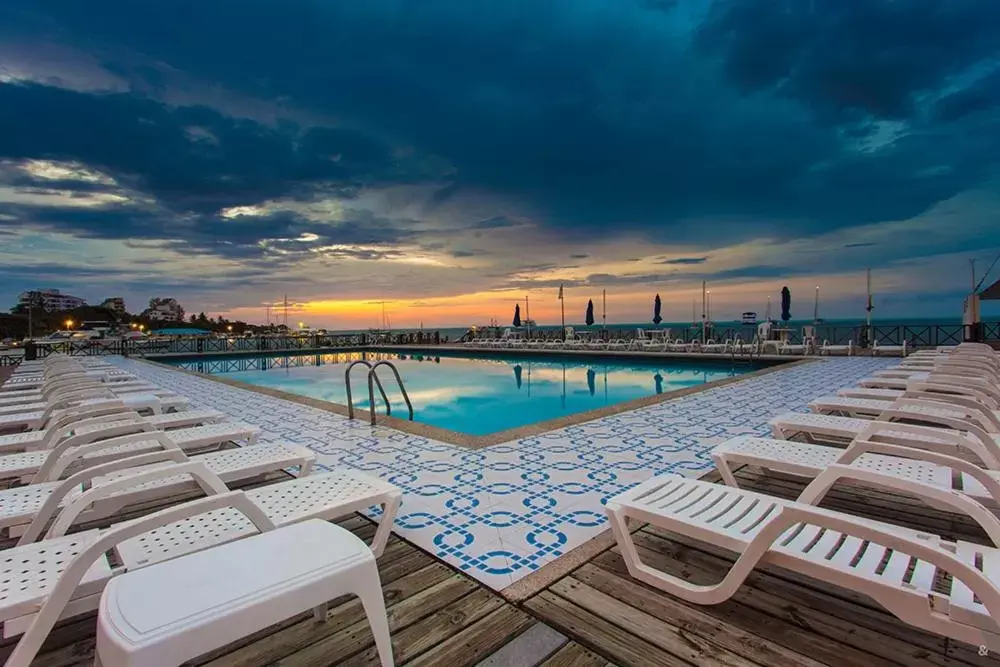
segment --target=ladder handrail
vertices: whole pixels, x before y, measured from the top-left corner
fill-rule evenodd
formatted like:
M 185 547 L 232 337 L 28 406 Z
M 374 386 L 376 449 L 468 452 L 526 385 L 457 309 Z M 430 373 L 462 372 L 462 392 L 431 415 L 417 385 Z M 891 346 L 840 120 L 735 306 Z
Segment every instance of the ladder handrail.
M 376 418 L 374 394 L 374 385 L 378 384 L 381 393 L 387 409 L 387 415 L 391 415 L 391 407 L 381 382 L 378 377 L 377 370 L 379 366 L 386 366 L 390 368 L 393 373 L 408 409 L 408 419 L 413 422 L 414 414 L 413 407 L 398 370 L 392 362 L 385 360 L 381 360 L 370 366 L 368 378 L 369 389 L 370 409 L 371 424 L 376 425 Z
M 357 365 L 365 365 L 369 370 L 369 375 L 372 371 L 373 365 L 366 360 L 357 360 L 349 364 L 345 372 L 345 384 L 347 397 L 348 417 L 354 419 L 354 409 L 350 377 L 351 370 Z M 389 405 L 388 397 L 379 381 L 379 388 L 385 403 Z M 370 388 L 370 399 L 373 395 L 371 386 Z

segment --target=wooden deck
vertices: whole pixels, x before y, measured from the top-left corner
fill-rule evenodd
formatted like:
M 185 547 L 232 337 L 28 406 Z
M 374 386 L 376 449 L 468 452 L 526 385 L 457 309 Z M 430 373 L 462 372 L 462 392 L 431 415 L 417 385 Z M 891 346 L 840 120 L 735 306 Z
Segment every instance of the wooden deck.
M 462 667 L 480 664 L 485 658 L 493 667 L 567 667 L 571 665 L 607 665 L 607 661 L 549 628 L 493 592 L 393 534 L 378 564 L 392 636 L 396 665 Z M 379 665 L 374 644 L 361 604 L 355 597 L 332 601 L 325 624 L 314 622 L 311 613 L 301 615 L 188 664 L 215 667 L 255 667 L 265 665 L 295 667 L 337 665 Z M 67 620 L 56 627 L 33 664 L 39 667 L 90 667 L 94 660 L 95 613 Z M 375 524 L 358 514 L 337 522 L 368 542 L 375 532 Z M 0 661 L 7 658 L 16 640 L 0 641 Z M 249 486 L 281 479 L 276 474 Z M 0 540 L 0 548 L 12 546 L 11 540 Z
M 751 667 L 761 665 L 788 667 L 850 666 L 879 667 L 928 665 L 956 667 L 998 665 L 996 656 L 980 656 L 977 648 L 916 630 L 900 622 L 863 597 L 776 569 L 758 570 L 731 601 L 712 607 L 690 605 L 630 578 L 616 547 L 606 549 L 516 605 L 394 535 L 379 563 L 397 664 L 457 667 L 479 665 L 483 667 L 700 666 Z M 190 664 L 216 667 L 358 665 L 377 665 L 373 642 L 359 601 L 344 598 L 331 604 L 326 623 L 315 623 L 309 614 L 296 617 Z M 697 582 L 717 581 L 732 562 L 732 556 L 648 526 L 633 527 L 640 553 L 647 562 Z M 859 491 L 835 491 L 825 506 L 922 527 L 947 536 L 983 540 L 976 527 L 903 497 Z M 94 614 L 64 622 L 52 633 L 36 663 L 39 667 L 67 667 L 93 664 Z M 803 484 L 745 469 L 737 475 L 746 487 L 784 497 L 796 496 Z M 357 514 L 338 522 L 366 540 L 374 533 L 375 525 Z M 0 641 L 0 659 L 5 659 L 13 643 Z
M 642 666 L 697 665 L 811 667 L 856 665 L 860 667 L 999 665 L 1000 656 L 980 656 L 978 648 L 912 629 L 862 596 L 777 569 L 757 570 L 732 600 L 716 606 L 694 606 L 630 578 L 616 546 L 603 552 L 526 601 L 525 610 L 616 664 Z M 651 526 L 635 526 L 634 537 L 643 561 L 696 583 L 716 583 L 733 562 L 733 556 L 712 547 L 675 536 Z M 822 505 L 929 530 L 948 536 L 983 541 L 985 536 L 974 526 L 901 496 L 847 489 L 832 494 Z M 745 469 L 737 475 L 744 487 L 784 497 L 794 497 L 803 487 L 802 483 Z

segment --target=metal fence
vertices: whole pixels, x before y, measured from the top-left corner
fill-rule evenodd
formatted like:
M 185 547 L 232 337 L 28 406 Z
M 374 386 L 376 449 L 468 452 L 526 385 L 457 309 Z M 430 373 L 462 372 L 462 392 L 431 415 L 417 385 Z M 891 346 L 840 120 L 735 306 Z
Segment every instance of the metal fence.
M 871 346 L 871 340 L 877 341 L 879 345 L 901 345 L 905 339 L 909 348 L 932 347 L 942 345 L 956 345 L 966 340 L 966 326 L 959 324 L 873 325 L 869 328 L 864 325 L 815 325 L 816 339 L 821 343 L 826 340 L 835 345 L 845 345 L 850 342 L 862 348 Z M 706 330 L 706 337 L 718 341 L 734 340 L 753 341 L 757 335 L 757 325 L 737 325 L 724 327 L 716 326 Z M 1000 322 L 985 322 L 980 324 L 979 341 L 994 342 L 1000 340 Z M 698 327 L 670 330 L 670 337 L 688 342 L 702 339 L 702 328 Z M 634 329 L 608 329 L 604 337 L 610 339 L 631 339 L 637 335 Z M 787 330 L 786 340 L 793 343 L 801 343 L 805 334 L 802 327 Z
M 250 371 L 270 371 L 311 366 L 340 365 L 362 360 L 373 362 L 387 360 L 406 359 L 406 355 L 398 353 L 363 351 L 312 354 L 306 353 L 276 356 L 258 355 L 221 358 L 191 359 L 186 358 L 171 363 L 181 369 L 211 374 Z M 412 354 L 414 359 L 440 362 L 440 357 Z
M 56 353 L 79 356 L 120 355 L 141 357 L 165 355 L 202 355 L 234 353 L 260 353 L 322 351 L 339 348 L 357 348 L 375 345 L 437 345 L 443 340 L 439 332 L 432 332 L 265 336 L 257 337 L 231 337 L 181 336 L 155 339 L 46 341 L 36 343 L 37 357 L 44 357 Z M 966 326 L 958 324 L 876 325 L 868 326 L 819 325 L 815 327 L 817 340 L 842 345 L 852 342 L 859 347 L 868 347 L 874 339 L 881 345 L 901 345 L 904 339 L 911 348 L 958 344 L 967 338 Z M 756 338 L 757 328 L 751 324 L 708 328 L 707 337 L 717 341 L 740 339 L 748 342 Z M 1000 341 L 1000 322 L 980 323 L 979 340 L 990 342 Z M 670 330 L 670 338 L 688 341 L 701 340 L 701 327 Z M 635 338 L 635 329 L 610 328 L 599 333 L 606 339 Z M 19 349 L 0 353 L 0 366 L 18 364 L 22 357 Z M 795 344 L 802 341 L 804 330 L 798 328 L 787 331 L 787 339 Z M 295 361 L 299 366 L 308 363 Z

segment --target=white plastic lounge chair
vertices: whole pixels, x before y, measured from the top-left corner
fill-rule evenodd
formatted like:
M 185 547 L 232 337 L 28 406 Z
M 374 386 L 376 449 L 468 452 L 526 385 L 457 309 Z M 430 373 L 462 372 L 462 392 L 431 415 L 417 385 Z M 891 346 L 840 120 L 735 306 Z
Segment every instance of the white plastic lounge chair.
M 78 444 L 87 444 L 104 435 L 104 429 L 114 426 L 118 426 L 123 429 L 122 435 L 147 430 L 166 430 L 220 422 L 225 418 L 225 414 L 208 408 L 144 416 L 134 411 L 81 419 L 69 422 L 64 426 L 4 435 L 0 435 L 0 454 L 5 454 L 42 449 L 50 449 L 58 443 L 71 436 L 91 436 L 90 441 L 83 437 Z
M 927 426 L 896 422 L 883 422 L 893 425 L 892 431 L 881 431 L 870 439 L 920 449 L 940 450 L 944 447 L 950 448 L 953 453 L 958 452 L 968 458 L 974 457 L 983 467 L 993 470 L 1000 470 L 1000 444 L 996 438 L 975 425 L 947 418 L 928 415 L 920 419 L 942 426 Z M 837 442 L 849 442 L 859 437 L 876 421 L 847 417 L 800 413 L 788 413 L 770 421 L 774 438 L 789 440 L 798 435 L 806 436 L 810 441 Z
M 944 383 L 951 385 L 956 385 L 979 389 L 987 392 L 1000 390 L 1000 386 L 986 378 L 967 375 L 958 375 L 942 372 L 934 373 L 912 373 L 905 377 L 883 377 L 875 376 L 862 379 L 858 381 L 859 386 L 869 388 L 905 389 L 912 382 Z
M 136 411 L 128 408 L 119 400 L 115 399 L 85 406 L 53 411 L 40 427 L 32 431 L 43 434 L 52 429 L 60 429 L 84 419 L 106 416 L 112 419 L 123 418 L 127 415 L 137 415 Z M 8 433 L 0 437 L 7 437 L 11 435 L 22 435 L 25 433 Z
M 1000 410 L 1000 387 L 993 391 L 985 386 L 970 386 L 966 383 L 953 383 L 945 376 L 937 376 L 931 381 L 907 381 L 904 389 L 876 388 L 863 387 L 859 388 L 846 388 L 838 390 L 838 396 L 892 401 L 902 397 L 925 397 L 947 402 L 959 398 L 970 399 L 992 410 Z
M 900 366 L 895 368 L 877 371 L 873 374 L 878 377 L 887 377 L 900 378 L 917 377 L 929 373 L 946 373 L 950 375 L 956 375 L 990 379 L 993 383 L 1000 383 L 1000 373 L 989 368 L 962 360 L 952 360 L 949 357 L 949 361 L 939 363 L 930 368 Z
M 728 353 L 732 345 L 732 339 L 728 339 L 723 342 L 716 342 L 712 340 L 706 341 L 706 343 L 701 346 L 701 351 L 708 353 Z
M 901 345 L 879 345 L 877 340 L 874 340 L 871 348 L 873 356 L 879 356 L 880 354 L 889 355 L 898 355 L 906 358 L 908 348 L 906 340 L 903 340 Z
M 807 343 L 793 343 L 787 341 L 780 343 L 777 350 L 778 354 L 796 354 L 805 355 L 810 351 L 811 345 Z
M 320 520 L 308 520 L 121 575 L 109 581 L 100 601 L 96 639 L 96 661 L 104 667 L 174 667 L 311 609 L 318 622 L 327 621 L 327 602 L 347 594 L 359 597 L 372 631 L 382 667 L 393 666 L 389 628 L 377 565 L 369 548 L 356 536 L 337 525 Z M 156 600 L 156 613 L 149 612 L 150 600 Z
M 111 401 L 119 403 L 126 409 L 141 411 L 148 411 L 154 414 L 158 414 L 175 410 L 184 410 L 190 405 L 189 400 L 181 396 L 167 397 L 162 397 L 146 394 L 128 394 L 114 397 L 87 399 L 68 406 L 49 406 L 35 410 L 20 412 L 13 414 L 0 414 L 0 433 L 23 429 L 34 430 L 42 428 L 49 418 L 61 410 L 101 405 Z
M 83 523 L 112 517 L 123 508 L 132 505 L 167 499 L 198 488 L 195 482 L 187 476 L 173 474 L 169 468 L 182 463 L 193 462 L 202 464 L 227 485 L 243 483 L 263 474 L 294 469 L 298 478 L 310 473 L 316 457 L 312 451 L 302 446 L 285 443 L 263 443 L 250 447 L 240 447 L 216 451 L 190 457 L 177 447 L 165 447 L 159 450 L 122 458 L 80 471 L 64 480 L 47 481 L 0 490 L 0 530 L 7 529 L 11 537 L 21 536 L 21 544 L 37 541 L 59 511 L 85 491 L 139 472 L 148 472 L 158 465 L 165 472 L 158 478 L 145 477 L 147 481 L 130 488 L 123 488 L 98 500 L 78 514 L 74 521 Z
M 370 549 L 378 558 L 389 536 L 401 494 L 398 488 L 381 480 L 347 470 L 338 470 L 246 491 L 228 491 L 224 484 L 201 464 L 187 463 L 175 466 L 175 474 L 193 475 L 206 492 L 212 495 L 108 528 L 64 534 L 65 527 L 73 523 L 72 515 L 83 506 L 124 486 L 134 485 L 142 473 L 83 492 L 49 529 L 45 540 L 5 550 L 6 559 L 0 559 L 0 615 L 5 637 L 24 633 L 5 667 L 27 667 L 57 620 L 96 609 L 102 590 L 113 576 L 247 537 L 267 529 L 316 518 L 330 520 L 379 504 L 385 508 Z M 61 552 L 66 558 L 52 559 L 55 552 Z
M 838 414 L 851 417 L 890 420 L 896 418 L 918 420 L 928 416 L 939 417 L 946 417 L 956 420 L 973 422 L 989 433 L 1000 433 L 1000 419 L 995 412 L 972 401 L 967 404 L 952 402 L 925 397 L 903 397 L 891 402 L 874 399 L 849 398 L 837 396 L 816 399 L 807 404 L 811 411 L 818 414 Z
M 758 564 L 772 565 L 861 593 L 877 602 L 901 620 L 916 627 L 994 651 L 1000 649 L 1000 591 L 995 583 L 1000 550 L 964 542 L 951 542 L 940 537 L 842 513 L 722 485 L 661 475 L 607 501 L 606 511 L 628 571 L 635 578 L 694 604 L 718 604 L 731 598 Z M 667 531 L 715 545 L 740 555 L 720 583 L 699 586 L 643 563 L 626 524 L 628 517 L 649 522 Z M 1000 523 L 988 512 L 983 512 L 992 532 L 1000 529 Z M 935 583 L 948 585 L 946 589 L 935 588 Z
M 107 383 L 135 379 L 135 375 L 116 368 L 110 369 L 86 369 L 66 368 L 40 374 L 26 375 L 15 375 L 9 378 L 0 388 L 2 392 L 29 390 L 43 387 L 53 380 L 67 378 L 84 378 Z
M 58 393 L 50 398 L 36 401 L 0 405 L 0 416 L 10 415 L 43 410 L 47 408 L 59 409 L 73 405 L 77 405 L 89 400 L 102 400 L 119 398 L 124 401 L 140 401 L 142 397 L 154 397 L 162 403 L 175 401 L 181 397 L 167 390 L 155 387 L 138 391 L 119 391 L 107 386 L 97 387 L 79 388 L 63 393 Z
M 992 508 L 1000 508 L 1000 471 L 988 471 L 964 459 L 938 452 L 869 441 L 863 433 L 845 449 L 840 447 L 745 436 L 739 436 L 723 442 L 713 450 L 712 456 L 725 484 L 739 486 L 733 470 L 744 465 L 755 465 L 771 471 L 812 479 L 836 467 L 842 468 L 839 474 L 827 473 L 837 478 L 854 479 L 878 486 L 879 476 L 889 476 L 899 483 L 893 490 L 903 490 L 909 481 L 918 485 L 929 485 L 944 493 L 966 495 Z M 935 498 L 925 498 L 929 505 L 954 512 L 954 507 L 945 506 Z M 856 470 L 866 471 L 861 479 L 853 475 Z M 1000 535 L 994 535 L 994 546 L 1000 546 Z M 878 427 L 885 428 L 887 424 L 881 423 Z
M 29 403 L 50 401 L 59 396 L 72 393 L 78 390 L 88 390 L 101 389 L 119 393 L 126 393 L 139 391 L 154 392 L 163 390 L 155 385 L 141 380 L 130 380 L 114 383 L 101 383 L 90 380 L 74 380 L 55 383 L 42 389 L 8 392 L 0 396 L 0 407 Z
M 82 445 L 75 445 L 72 437 L 58 444 L 51 449 L 0 456 L 0 479 L 32 476 L 32 483 L 57 479 L 69 469 L 78 466 L 88 467 L 121 457 L 160 449 L 164 447 L 175 447 L 186 452 L 203 450 L 242 440 L 253 446 L 260 431 L 259 427 L 231 422 L 224 422 L 167 431 L 151 431 L 119 436 Z

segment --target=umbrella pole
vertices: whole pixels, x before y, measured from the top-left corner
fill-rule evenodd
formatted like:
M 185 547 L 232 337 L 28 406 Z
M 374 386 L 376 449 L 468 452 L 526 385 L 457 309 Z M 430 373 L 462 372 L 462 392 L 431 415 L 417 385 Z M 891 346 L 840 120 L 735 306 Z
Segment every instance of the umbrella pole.
M 706 283 L 707 282 L 703 281 L 702 290 L 702 324 L 701 341 L 703 345 L 706 340 L 706 300 L 707 298 Z
M 531 330 L 530 324 L 530 320 L 529 299 L 527 294 L 525 297 L 525 306 L 526 304 L 525 313 L 525 317 L 527 329 L 527 338 L 530 338 Z

